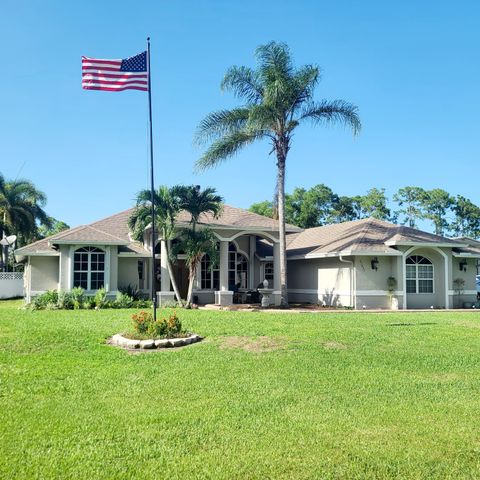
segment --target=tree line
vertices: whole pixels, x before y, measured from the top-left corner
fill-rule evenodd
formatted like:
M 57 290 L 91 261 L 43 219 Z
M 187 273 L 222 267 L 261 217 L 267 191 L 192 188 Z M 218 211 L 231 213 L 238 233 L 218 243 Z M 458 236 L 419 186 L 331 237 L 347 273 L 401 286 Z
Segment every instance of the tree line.
M 394 207 L 389 206 L 389 201 L 384 188 L 371 188 L 365 195 L 341 196 L 324 184 L 318 184 L 309 189 L 298 187 L 290 194 L 285 194 L 285 222 L 304 228 L 308 228 L 371 217 L 416 228 L 423 219 L 431 222 L 432 230 L 436 235 L 463 236 L 474 238 L 480 238 L 480 207 L 461 195 L 453 195 L 442 189 L 438 188 L 427 190 L 420 187 L 410 186 L 400 188 L 392 197 Z M 265 200 L 251 205 L 249 211 L 273 218 L 278 214 L 274 201 Z

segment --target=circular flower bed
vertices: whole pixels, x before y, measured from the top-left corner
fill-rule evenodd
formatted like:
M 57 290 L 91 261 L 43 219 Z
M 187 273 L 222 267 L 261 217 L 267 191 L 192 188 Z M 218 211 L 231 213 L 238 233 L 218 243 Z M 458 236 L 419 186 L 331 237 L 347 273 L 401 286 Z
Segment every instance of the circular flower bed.
M 156 340 L 152 339 L 140 340 L 126 338 L 119 334 L 115 334 L 108 342 L 113 345 L 128 349 L 150 349 L 173 348 L 180 347 L 201 341 L 202 337 L 195 334 L 182 338 L 160 339 Z
M 133 333 L 117 334 L 110 338 L 108 343 L 128 349 L 148 349 L 171 348 L 185 346 L 202 340 L 201 336 L 187 332 L 186 330 L 182 328 L 182 324 L 175 311 L 166 316 L 154 319 L 151 312 L 143 310 L 132 315 Z

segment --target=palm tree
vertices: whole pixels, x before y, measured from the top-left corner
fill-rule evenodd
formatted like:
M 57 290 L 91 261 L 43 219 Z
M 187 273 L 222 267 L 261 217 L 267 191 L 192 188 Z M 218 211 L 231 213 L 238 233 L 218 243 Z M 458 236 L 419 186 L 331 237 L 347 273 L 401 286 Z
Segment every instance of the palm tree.
M 2 237 L 13 234 L 20 238 L 22 243 L 27 243 L 35 238 L 37 231 L 37 222 L 43 225 L 49 226 L 50 222 L 49 218 L 43 208 L 46 203 L 46 195 L 35 187 L 33 183 L 24 179 L 18 179 L 11 181 L 7 181 L 4 176 L 0 173 L 0 225 L 2 232 Z M 4 247 L 2 254 L 5 267 L 8 259 L 8 247 Z
M 195 230 L 201 214 L 210 213 L 216 218 L 218 217 L 222 210 L 223 198 L 216 193 L 216 189 L 211 187 L 207 187 L 202 191 L 199 185 L 186 186 L 178 185 L 172 188 L 172 194 L 178 198 L 180 209 L 188 212 L 191 216 L 192 229 Z
M 194 281 L 199 263 L 204 254 L 209 255 L 211 268 L 214 267 L 218 260 L 218 252 L 216 247 L 217 241 L 212 231 L 206 227 L 198 232 L 196 227 L 201 215 L 205 213 L 211 213 L 214 218 L 218 218 L 222 210 L 222 206 L 223 198 L 217 194 L 214 188 L 208 187 L 203 190 L 198 186 L 175 186 L 172 190 L 178 199 L 180 208 L 191 215 L 191 228 L 182 229 L 180 236 L 180 242 L 177 246 L 177 251 L 184 251 L 186 258 L 186 265 L 189 270 L 189 285 L 187 297 L 187 305 L 191 305 Z
M 193 228 L 183 228 L 180 233 L 180 242 L 176 244 L 173 250 L 174 254 L 184 252 L 185 256 L 185 263 L 189 271 L 189 283 L 186 304 L 188 306 L 192 304 L 193 287 L 198 267 L 203 256 L 208 255 L 210 259 L 210 268 L 214 268 L 218 261 L 217 240 L 211 229 L 207 228 L 198 231 Z
M 169 248 L 167 242 L 175 237 L 175 222 L 180 209 L 178 198 L 167 186 L 160 186 L 154 194 L 155 210 L 155 222 L 158 227 L 161 238 L 166 242 L 167 254 L 166 262 L 172 285 L 177 301 L 182 305 L 182 301 L 175 278 L 172 267 Z M 142 241 L 146 227 L 152 223 L 151 206 L 151 190 L 141 190 L 137 196 L 135 209 L 128 221 L 128 225 L 132 233 L 133 238 Z
M 197 130 L 196 139 L 199 144 L 211 144 L 196 164 L 197 168 L 204 169 L 215 166 L 238 152 L 244 147 L 260 139 L 265 139 L 270 142 L 272 148 L 271 152 L 276 154 L 277 174 L 276 184 L 278 205 L 280 248 L 281 302 L 284 307 L 288 305 L 286 285 L 287 285 L 285 232 L 285 171 L 287 156 L 290 149 L 295 129 L 303 122 L 308 121 L 317 124 L 341 123 L 352 128 L 355 135 L 360 131 L 361 125 L 356 106 L 341 100 L 315 102 L 313 96 L 314 90 L 320 78 L 320 69 L 312 64 L 295 69 L 287 44 L 272 42 L 257 48 L 255 54 L 259 66 L 256 70 L 243 66 L 234 66 L 227 70 L 221 85 L 222 90 L 230 90 L 245 103 L 240 107 L 211 113 L 204 118 Z

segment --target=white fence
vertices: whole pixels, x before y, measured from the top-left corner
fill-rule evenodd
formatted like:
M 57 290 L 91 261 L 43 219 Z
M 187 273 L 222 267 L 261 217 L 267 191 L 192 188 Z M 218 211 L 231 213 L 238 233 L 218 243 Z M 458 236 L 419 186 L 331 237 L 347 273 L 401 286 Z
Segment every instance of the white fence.
M 24 292 L 23 272 L 0 272 L 0 299 L 5 299 L 19 297 L 23 296 Z

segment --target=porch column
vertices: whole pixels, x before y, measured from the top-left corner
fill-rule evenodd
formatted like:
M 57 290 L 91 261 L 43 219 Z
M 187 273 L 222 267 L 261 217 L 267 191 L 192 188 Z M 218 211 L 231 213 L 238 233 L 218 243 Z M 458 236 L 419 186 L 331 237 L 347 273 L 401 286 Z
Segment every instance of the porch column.
M 233 292 L 229 291 L 228 280 L 228 266 L 229 242 L 221 240 L 220 243 L 220 266 L 219 264 L 220 272 L 219 278 L 220 284 L 220 290 L 215 292 L 215 303 L 218 305 L 231 305 L 233 302 Z
M 167 302 L 175 302 L 175 296 L 174 292 L 170 292 L 171 288 L 170 276 L 168 271 L 167 262 L 167 248 L 166 241 L 162 239 L 160 242 L 160 252 L 161 282 L 160 280 L 161 288 L 160 286 L 161 291 L 157 293 L 157 301 L 160 307 Z
M 280 266 L 280 242 L 274 242 L 273 247 L 273 258 L 274 276 L 273 287 L 274 291 L 272 297 L 273 297 L 274 305 L 280 305 L 281 301 L 281 289 Z
M 249 278 L 248 287 L 252 291 L 255 287 L 255 269 L 254 271 L 255 263 L 256 240 L 256 235 L 249 235 L 249 271 L 248 280 Z

